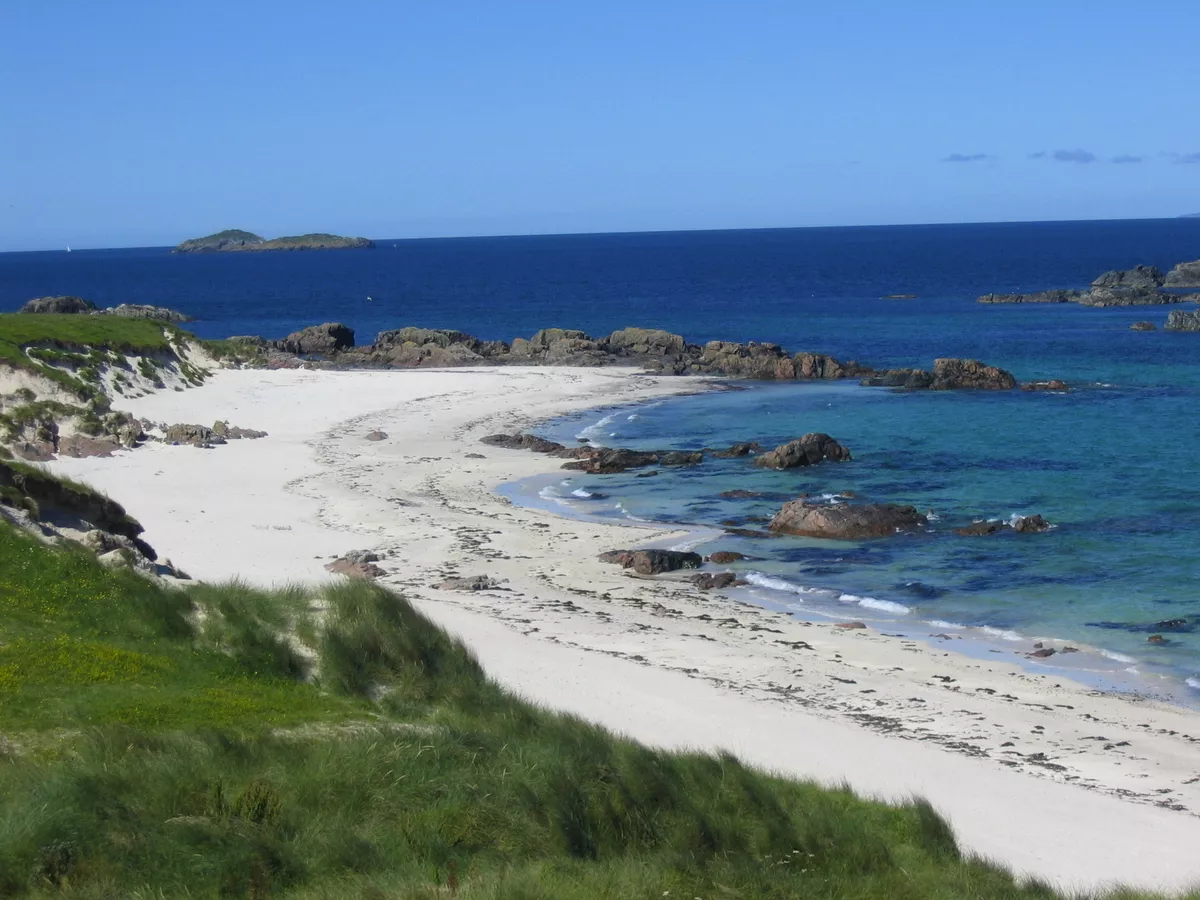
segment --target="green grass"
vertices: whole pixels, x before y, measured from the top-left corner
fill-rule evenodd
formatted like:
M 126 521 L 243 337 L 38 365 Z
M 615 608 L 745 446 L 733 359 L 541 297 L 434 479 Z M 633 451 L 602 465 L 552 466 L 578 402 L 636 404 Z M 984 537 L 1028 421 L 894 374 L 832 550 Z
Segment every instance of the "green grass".
M 396 595 L 361 581 L 319 590 L 260 591 L 239 583 L 169 590 L 124 571 L 109 571 L 81 550 L 53 549 L 0 525 L 0 897 L 126 897 L 467 898 L 580 900 L 598 898 L 1054 898 L 1042 885 L 1019 886 L 1000 868 L 962 857 L 945 822 L 923 803 L 892 806 L 862 800 L 850 792 L 762 775 L 732 758 L 650 750 L 571 717 L 537 710 L 494 684 L 468 652 Z
M 123 360 L 117 363 L 119 353 L 152 353 L 170 351 L 171 345 L 167 335 L 179 336 L 185 334 L 157 321 L 106 316 L 38 314 L 14 314 L 0 314 L 0 364 L 4 363 L 40 374 L 81 399 L 106 404 L 107 399 L 98 384 L 99 365 L 124 365 Z M 73 373 L 65 371 L 61 366 L 69 367 Z

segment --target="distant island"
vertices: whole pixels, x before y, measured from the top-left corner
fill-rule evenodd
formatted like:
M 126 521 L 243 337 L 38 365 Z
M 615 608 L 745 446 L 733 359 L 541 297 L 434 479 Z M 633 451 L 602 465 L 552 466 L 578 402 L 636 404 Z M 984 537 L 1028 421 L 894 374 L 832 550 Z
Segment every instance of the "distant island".
M 1200 218 L 1200 211 L 1195 213 L 1182 215 L 1181 218 Z
M 175 247 L 172 252 L 181 253 L 246 251 L 292 251 L 338 249 L 358 249 L 373 248 L 375 243 L 365 238 L 346 237 L 324 233 L 315 233 L 296 236 L 287 236 L 268 240 L 255 233 L 236 229 L 229 229 L 208 236 L 184 241 Z

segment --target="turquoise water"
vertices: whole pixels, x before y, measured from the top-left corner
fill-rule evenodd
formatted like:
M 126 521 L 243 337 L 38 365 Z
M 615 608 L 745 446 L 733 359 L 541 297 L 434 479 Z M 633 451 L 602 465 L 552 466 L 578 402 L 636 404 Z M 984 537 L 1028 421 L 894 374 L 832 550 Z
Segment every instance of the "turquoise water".
M 814 496 L 854 492 L 862 501 L 907 503 L 933 514 L 926 533 L 872 541 L 846 542 L 785 537 L 771 540 L 726 536 L 699 549 L 735 549 L 760 559 L 736 567 L 757 582 L 753 595 L 761 602 L 801 611 L 831 607 L 844 616 L 885 618 L 928 631 L 972 625 L 981 634 L 1028 650 L 1034 638 L 1060 638 L 1106 652 L 1119 670 L 1200 686 L 1200 598 L 1196 588 L 1200 565 L 1200 490 L 1194 466 L 1200 441 L 1195 377 L 1183 366 L 1150 369 L 1123 361 L 1074 384 L 1070 393 L 904 393 L 840 383 L 741 386 L 741 390 L 690 396 L 552 421 L 540 433 L 566 443 L 579 435 L 607 445 L 641 448 L 698 449 L 754 439 L 770 447 L 810 431 L 828 431 L 853 451 L 854 460 L 785 472 L 760 470 L 744 459 L 711 460 L 691 469 L 663 469 L 653 478 L 567 474 L 540 489 L 566 512 L 697 526 L 735 523 L 758 529 L 786 500 L 804 493 Z M 1056 526 L 1047 533 L 962 537 L 952 530 L 973 521 L 1039 513 Z M 723 499 L 719 494 L 736 488 L 763 493 L 762 499 Z M 1151 632 L 1165 635 L 1165 644 L 1148 644 Z

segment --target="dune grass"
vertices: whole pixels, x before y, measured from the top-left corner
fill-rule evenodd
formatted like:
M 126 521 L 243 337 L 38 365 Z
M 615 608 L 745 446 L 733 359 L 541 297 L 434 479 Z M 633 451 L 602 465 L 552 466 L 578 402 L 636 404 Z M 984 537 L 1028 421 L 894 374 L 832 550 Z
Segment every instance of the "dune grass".
M 892 806 L 861 800 L 849 792 L 766 776 L 731 758 L 650 750 L 574 718 L 538 710 L 491 682 L 470 654 L 393 593 L 361 581 L 315 590 L 260 591 L 239 583 L 175 590 L 100 565 L 83 551 L 51 548 L 0 525 L 0 896 L 328 898 L 642 898 L 1054 898 L 1044 885 L 1016 885 L 1004 870 L 962 856 L 946 823 L 923 802 Z

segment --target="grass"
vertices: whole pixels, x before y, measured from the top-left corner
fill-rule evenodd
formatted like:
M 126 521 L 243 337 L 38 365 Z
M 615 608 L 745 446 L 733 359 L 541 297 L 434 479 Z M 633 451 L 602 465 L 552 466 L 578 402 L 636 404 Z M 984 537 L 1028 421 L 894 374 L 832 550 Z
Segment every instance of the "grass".
M 946 823 L 924 803 L 891 806 L 862 800 L 851 793 L 763 775 L 726 756 L 669 753 L 643 747 L 574 718 L 536 709 L 496 686 L 467 651 L 394 594 L 364 582 L 267 592 L 237 582 L 175 590 L 100 564 L 83 550 L 49 547 L 0 525 L 0 897 L 110 897 L 483 898 L 510 900 L 597 898 L 1054 898 L 1044 885 L 1016 885 L 1004 870 L 962 856 Z

